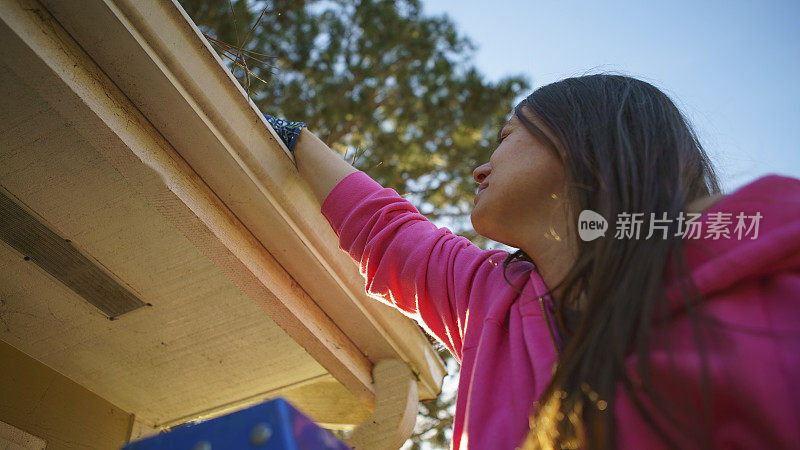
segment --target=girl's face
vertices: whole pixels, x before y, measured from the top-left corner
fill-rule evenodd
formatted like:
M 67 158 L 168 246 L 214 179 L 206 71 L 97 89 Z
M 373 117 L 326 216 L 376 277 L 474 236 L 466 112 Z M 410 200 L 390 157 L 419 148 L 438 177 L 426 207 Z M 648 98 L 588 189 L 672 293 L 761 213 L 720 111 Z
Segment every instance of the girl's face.
M 498 146 L 491 156 L 489 162 L 474 169 L 473 178 L 481 186 L 471 216 L 472 225 L 476 232 L 492 240 L 523 250 L 533 258 L 549 256 L 555 243 L 566 241 L 567 221 L 564 194 L 564 169 L 561 160 L 545 143 L 527 130 L 517 116 L 513 115 L 500 132 Z M 554 141 L 558 142 L 554 137 L 536 118 L 527 116 Z

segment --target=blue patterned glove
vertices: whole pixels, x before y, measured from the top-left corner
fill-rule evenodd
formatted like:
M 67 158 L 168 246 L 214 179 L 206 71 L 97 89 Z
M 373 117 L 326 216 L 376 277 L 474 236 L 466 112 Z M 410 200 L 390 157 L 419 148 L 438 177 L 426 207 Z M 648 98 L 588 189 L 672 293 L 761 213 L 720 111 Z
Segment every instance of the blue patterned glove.
M 265 114 L 264 115 L 266 119 L 290 151 L 293 153 L 296 142 L 302 129 L 307 126 L 306 123 L 300 122 L 294 122 L 278 118 Z

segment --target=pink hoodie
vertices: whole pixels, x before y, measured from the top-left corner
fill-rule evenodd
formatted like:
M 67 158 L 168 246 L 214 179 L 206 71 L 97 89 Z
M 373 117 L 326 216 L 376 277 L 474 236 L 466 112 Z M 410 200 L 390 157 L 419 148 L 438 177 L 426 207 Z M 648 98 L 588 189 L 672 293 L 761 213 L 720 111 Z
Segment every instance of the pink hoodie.
M 543 280 L 531 262 L 510 263 L 505 274 L 521 295 L 504 281 L 502 263 L 508 253 L 501 250 L 483 250 L 446 228 L 438 228 L 393 189 L 383 188 L 362 171 L 344 177 L 324 200 L 321 210 L 340 240 L 340 245 L 359 265 L 367 295 L 401 310 L 442 342 L 461 364 L 451 448 L 512 449 L 521 444 L 529 430 L 528 418 L 533 404 L 549 382 L 556 358 L 555 344 L 543 315 L 549 300 Z M 757 239 L 736 239 L 686 239 L 687 256 L 696 284 L 708 300 L 707 314 L 740 328 L 749 327 L 757 331 L 726 330 L 718 344 L 708 352 L 714 413 L 711 431 L 715 448 L 800 448 L 800 328 L 800 180 L 770 174 L 730 194 L 704 213 L 699 221 L 707 221 L 711 212 L 731 212 L 735 226 L 737 213 L 762 214 Z M 670 342 L 670 353 L 655 344 L 652 359 L 654 380 L 665 395 L 686 400 L 688 407 L 700 403 L 700 361 L 689 321 L 673 283 L 666 283 L 674 315 L 667 330 L 656 331 L 656 342 Z M 615 408 L 618 448 L 653 449 L 662 446 L 625 395 L 619 392 Z

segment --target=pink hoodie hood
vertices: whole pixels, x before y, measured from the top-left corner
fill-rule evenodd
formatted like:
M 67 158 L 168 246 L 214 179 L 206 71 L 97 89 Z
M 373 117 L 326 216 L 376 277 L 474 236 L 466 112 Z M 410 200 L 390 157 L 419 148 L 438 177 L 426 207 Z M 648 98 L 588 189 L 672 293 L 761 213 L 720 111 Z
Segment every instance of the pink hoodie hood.
M 658 392 L 678 404 L 680 419 L 685 420 L 684 429 L 690 430 L 693 425 L 708 431 L 713 448 L 800 448 L 800 389 L 797 384 L 800 379 L 800 180 L 776 175 L 769 175 L 758 179 L 728 195 L 704 212 L 699 219 L 704 235 L 711 223 L 730 219 L 730 238 L 684 239 L 686 256 L 694 283 L 707 302 L 701 310 L 720 325 L 703 327 L 704 353 L 698 348 L 686 303 L 669 261 L 665 281 L 671 321 L 653 335 L 656 343 L 651 353 L 653 380 Z M 621 448 L 662 448 L 661 444 L 636 413 L 627 396 L 621 395 L 616 408 L 617 414 L 618 443 Z M 696 415 L 702 406 L 702 353 L 708 364 L 713 409 L 706 423 Z M 737 216 L 742 216 L 747 227 L 753 224 L 751 218 L 760 216 L 758 228 L 740 236 L 732 232 L 737 224 Z M 697 448 L 697 444 L 685 440 L 673 428 L 669 434 L 679 442 L 681 448 Z M 627 366 L 632 370 L 637 359 L 631 358 Z M 699 430 L 689 437 L 698 438 Z
M 698 220 L 705 230 L 711 220 L 729 218 L 732 222 L 728 228 L 733 231 L 737 223 L 737 216 L 743 213 L 745 225 L 749 227 L 755 221 L 750 219 L 759 216 L 757 230 L 743 231 L 740 236 L 730 232 L 730 238 L 687 240 L 686 257 L 690 265 L 693 281 L 703 295 L 711 295 L 725 290 L 738 283 L 749 281 L 760 277 L 800 270 L 800 180 L 793 178 L 775 175 L 767 175 L 752 182 L 723 198 L 704 212 Z M 678 284 L 674 282 L 666 289 L 672 310 L 676 312 L 685 309 Z M 667 270 L 667 281 L 674 277 L 673 270 Z

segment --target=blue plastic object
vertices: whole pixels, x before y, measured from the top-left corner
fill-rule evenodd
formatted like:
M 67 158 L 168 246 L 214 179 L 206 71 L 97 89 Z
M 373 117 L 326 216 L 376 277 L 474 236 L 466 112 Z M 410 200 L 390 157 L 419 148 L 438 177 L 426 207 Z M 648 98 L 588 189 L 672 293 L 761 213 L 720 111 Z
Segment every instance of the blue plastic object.
M 278 398 L 223 416 L 201 422 L 192 422 L 175 427 L 171 431 L 123 445 L 122 450 L 164 450 L 168 449 L 183 450 L 220 450 L 224 449 L 239 450 L 347 450 L 351 449 L 334 436 L 331 432 L 320 427 L 282 398 Z

